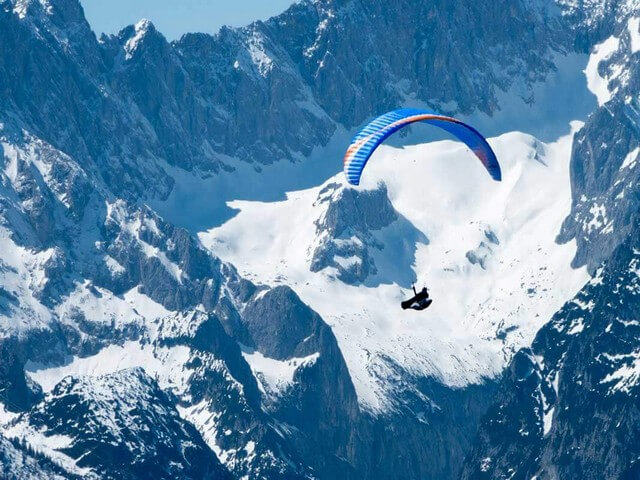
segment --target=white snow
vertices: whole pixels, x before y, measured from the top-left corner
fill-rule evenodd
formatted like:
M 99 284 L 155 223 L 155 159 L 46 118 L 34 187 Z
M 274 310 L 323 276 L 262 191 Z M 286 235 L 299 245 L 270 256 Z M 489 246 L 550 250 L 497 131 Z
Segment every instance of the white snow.
M 628 355 L 613 355 L 603 354 L 604 357 L 613 362 L 622 364 L 619 368 L 605 377 L 601 382 L 602 384 L 613 383 L 609 389 L 609 393 L 613 393 L 617 391 L 628 393 L 640 383 L 640 350 L 637 350 Z
M 255 442 L 251 441 L 250 441 L 246 444 L 245 449 L 246 452 L 248 456 L 252 455 L 254 453 L 255 449 Z
M 149 297 L 139 292 L 137 287 L 125 293 L 124 298 L 126 302 L 135 307 L 136 311 L 145 317 L 146 321 L 149 322 L 168 316 L 171 312 L 160 304 L 156 302 Z
M 586 218 L 583 222 L 583 230 L 588 234 L 595 230 L 600 230 L 604 233 L 608 233 L 612 225 L 607 218 L 606 205 L 594 202 L 592 206 L 590 207 L 589 212 L 592 216 L 587 222 Z
M 553 416 L 555 408 L 553 407 L 549 409 L 544 413 L 543 422 L 543 436 L 546 436 L 550 431 L 552 426 L 553 420 Z
M 247 39 L 247 49 L 252 62 L 255 65 L 262 76 L 266 76 L 273 69 L 273 60 L 269 55 L 266 50 L 263 36 L 257 31 L 253 31 L 251 36 Z
M 630 37 L 630 45 L 631 53 L 635 53 L 640 51 L 640 17 L 630 17 L 627 25 Z
M 148 331 L 142 342 L 126 341 L 120 345 L 114 344 L 107 346 L 91 357 L 71 357 L 63 365 L 54 367 L 28 362 L 25 368 L 29 377 L 40 385 L 48 393 L 65 377 L 95 377 L 129 368 L 142 367 L 148 375 L 154 378 L 162 388 L 170 391 L 187 403 L 192 400 L 188 388 L 193 369 L 187 366 L 192 356 L 192 350 L 186 346 L 160 347 L 155 342 L 159 337 L 191 332 L 197 326 L 198 312 L 177 313 L 168 311 L 135 288 L 121 297 L 114 297 L 101 290 L 103 305 L 88 297 L 84 287 L 80 287 L 58 308 L 63 309 L 81 308 L 86 315 L 92 313 L 108 322 L 112 315 L 128 315 Z M 222 462 L 235 462 L 235 450 L 222 450 L 215 445 L 218 412 L 214 412 L 208 401 L 204 400 L 188 407 L 178 407 L 181 416 L 196 426 L 209 446 L 215 451 Z M 210 366 L 220 370 L 231 385 L 241 390 L 242 386 L 230 375 L 222 361 L 213 359 Z M 28 439 L 42 437 L 42 442 L 51 442 L 39 432 L 28 432 Z M 10 415 L 0 415 L 0 422 L 11 419 Z M 41 447 L 49 453 L 52 447 L 47 443 L 47 448 Z M 300 359 L 299 365 L 313 359 Z M 60 456 L 59 461 L 69 461 Z
M 560 372 L 559 370 L 554 374 L 553 378 L 552 382 L 551 382 L 557 397 L 559 390 L 559 382 Z M 564 354 L 563 357 L 564 359 Z
M 181 346 L 169 348 L 155 348 L 149 344 L 144 345 L 133 341 L 128 341 L 121 345 L 111 345 L 103 349 L 94 356 L 82 358 L 74 357 L 67 365 L 51 368 L 43 368 L 39 365 L 31 363 L 26 364 L 26 369 L 30 377 L 40 385 L 45 392 L 49 391 L 66 376 L 98 376 L 133 367 L 142 367 L 151 376 L 157 378 L 160 385 L 177 393 L 186 383 L 185 375 L 191 374 L 184 366 L 190 355 L 189 348 Z
M 620 170 L 627 168 L 632 170 L 636 166 L 638 158 L 640 154 L 640 147 L 635 148 L 635 149 L 628 153 L 621 165 Z
M 125 53 L 125 57 L 128 61 L 132 58 L 141 40 L 145 36 L 148 31 L 152 23 L 146 19 L 142 19 L 135 24 L 135 32 L 134 36 L 127 40 L 124 46 Z
M 141 324 L 144 320 L 134 307 L 123 298 L 114 295 L 108 290 L 92 286 L 87 282 L 76 286 L 75 290 L 54 308 L 54 313 L 63 322 L 70 322 L 74 314 L 81 313 L 91 322 L 108 324 L 118 328 L 126 324 L 135 323 Z
M 536 407 L 538 414 L 542 421 L 543 431 L 543 436 L 547 435 L 551 429 L 553 421 L 554 407 L 550 405 L 548 400 L 541 385 L 537 386 L 537 392 L 540 399 L 540 403 L 539 407 Z M 544 371 L 544 358 L 540 356 L 535 358 L 539 365 L 540 371 Z
M 184 274 L 183 270 L 177 265 L 168 259 L 164 252 L 158 248 L 147 243 L 140 239 L 139 238 L 139 243 L 144 254 L 149 258 L 154 258 L 158 259 L 168 273 L 180 284 L 182 284 L 182 278 Z
M 180 413 L 181 417 L 190 422 L 196 427 L 209 447 L 214 451 L 219 460 L 229 468 L 234 469 L 241 463 L 246 463 L 251 455 L 255 454 L 255 443 L 251 441 L 247 442 L 243 450 L 246 455 L 238 455 L 238 450 L 234 448 L 225 449 L 218 445 L 216 441 L 216 437 L 219 425 L 217 424 L 221 413 L 212 412 L 213 409 L 209 401 L 204 400 L 189 407 L 177 407 Z M 223 434 L 228 435 L 226 430 Z
M 185 386 L 187 378 L 191 373 L 184 365 L 190 357 L 190 351 L 187 347 L 179 346 L 168 348 L 154 347 L 152 343 L 141 343 L 137 341 L 126 341 L 120 345 L 114 344 L 106 347 L 93 356 L 81 358 L 77 357 L 70 358 L 64 365 L 55 367 L 28 362 L 25 369 L 31 378 L 47 392 L 66 376 L 97 376 L 132 367 L 142 367 L 151 376 L 155 377 L 162 386 L 170 389 L 179 394 Z M 156 337 L 158 321 L 172 314 L 165 308 L 134 288 L 121 297 L 117 297 L 104 290 L 100 289 L 101 298 L 96 297 L 85 285 L 81 285 L 56 308 L 56 314 L 63 319 L 75 311 L 80 311 L 92 321 L 99 321 L 119 325 L 125 322 L 134 322 L 141 327 L 146 327 L 152 340 Z
M 53 249 L 35 252 L 14 243 L 11 238 L 11 234 L 5 227 L 0 227 L 0 287 L 5 291 L 0 293 L 0 304 L 7 304 L 7 310 L 0 309 L 0 338 L 18 334 L 31 329 L 46 329 L 52 319 L 52 313 L 36 298 L 35 293 L 45 286 L 46 282 L 44 271 L 44 264 L 54 253 Z
M 29 445 L 36 451 L 44 453 L 55 462 L 71 472 L 81 476 L 87 475 L 91 473 L 91 469 L 78 467 L 75 460 L 58 450 L 69 447 L 73 444 L 73 439 L 67 436 L 58 434 L 46 435 L 46 431 L 40 431 L 23 422 L 8 425 L 8 426 L 3 433 L 8 438 L 16 437 L 15 438 L 27 439 Z
M 568 335 L 575 335 L 581 333 L 584 329 L 584 320 L 581 316 L 575 320 L 574 321 L 567 332 Z
M 337 255 L 333 258 L 339 265 L 345 269 L 348 269 L 362 262 L 360 258 L 356 256 L 344 257 Z
M 21 19 L 24 19 L 27 15 L 30 4 L 32 4 L 34 0 L 16 0 L 14 5 L 13 12 L 15 14 Z M 49 0 L 38 0 L 45 14 L 49 15 L 53 15 L 53 8 Z
M 631 321 L 627 321 L 620 319 L 617 320 L 621 323 L 622 323 L 622 325 L 626 327 L 633 326 L 640 326 L 640 322 L 638 321 L 633 320 Z
M 18 169 L 18 150 L 12 145 L 3 141 L 0 145 L 4 154 L 4 173 L 11 182 L 11 183 L 15 183 L 17 179 Z
M 611 99 L 612 93 L 608 89 L 609 82 L 613 77 L 601 78 L 598 68 L 601 62 L 607 60 L 614 53 L 618 50 L 620 43 L 618 37 L 612 36 L 603 42 L 595 46 L 585 69 L 585 73 L 587 80 L 587 85 L 590 91 L 596 95 L 599 105 L 602 106 Z
M 208 400 L 202 400 L 201 402 L 187 407 L 177 406 L 180 416 L 195 425 L 198 430 L 209 447 L 214 451 L 216 455 L 223 464 L 227 463 L 229 455 L 235 452 L 235 450 L 230 451 L 226 451 L 220 448 L 215 441 L 217 429 L 217 421 L 220 414 L 212 413 Z
M 242 354 L 249 365 L 254 375 L 258 381 L 262 391 L 267 394 L 276 396 L 284 392 L 293 382 L 293 378 L 296 371 L 299 368 L 312 365 L 319 357 L 319 352 L 305 357 L 297 358 L 293 358 L 283 361 L 269 358 L 258 352 L 243 346 Z
M 595 306 L 595 302 L 592 300 L 590 300 L 586 303 L 581 300 L 577 298 L 575 298 L 571 301 L 583 310 L 588 311 L 592 311 Z
M 24 19 L 26 16 L 30 2 L 30 0 L 17 0 L 13 9 L 13 13 L 17 15 L 19 19 Z
M 374 188 L 380 180 L 386 183 L 393 206 L 429 238 L 430 245 L 417 245 L 414 270 L 420 282 L 429 284 L 434 302 L 427 312 L 400 311 L 399 303 L 409 292 L 390 282 L 374 288 L 347 285 L 333 278 L 330 272 L 310 273 L 309 266 L 312 247 L 317 241 L 315 222 L 327 207 L 316 200 L 322 186 L 288 193 L 286 200 L 273 202 L 237 201 L 228 204 L 240 213 L 223 225 L 200 234 L 201 241 L 219 256 L 237 266 L 242 274 L 260 283 L 287 283 L 332 326 L 348 365 L 361 404 L 377 412 L 389 407 L 386 376 L 390 371 L 385 356 L 416 373 L 432 375 L 451 386 L 462 386 L 499 374 L 513 349 L 528 344 L 539 327 L 585 284 L 589 277 L 585 269 L 573 270 L 570 266 L 576 244 L 557 245 L 554 240 L 570 208 L 569 160 L 573 133 L 547 145 L 523 133 L 510 133 L 490 140 L 503 167 L 503 183 L 493 182 L 470 152 L 457 142 L 443 141 L 397 149 L 382 145 L 367 167 L 361 189 Z M 492 245 L 492 257 L 485 270 L 469 263 L 464 255 L 484 241 L 486 228 L 496 233 L 501 245 Z M 379 253 L 392 265 L 394 252 L 387 249 Z M 512 327 L 504 341 L 497 338 L 497 332 Z M 342 173 L 324 183 L 342 182 Z M 573 132 L 581 125 L 574 121 Z
M 330 24 L 330 21 L 336 17 L 332 9 L 327 9 L 324 13 L 325 17 L 319 22 L 315 33 L 316 37 L 312 45 L 306 48 L 303 53 L 304 57 L 311 58 L 315 54 L 319 47 L 325 31 L 326 31 Z M 321 61 L 320 69 L 323 66 Z
M 118 224 L 124 232 L 128 234 L 137 241 L 142 252 L 149 258 L 156 258 L 162 265 L 165 269 L 178 283 L 182 283 L 185 272 L 175 263 L 170 260 L 162 250 L 144 241 L 140 236 L 140 232 L 144 230 L 149 230 L 159 237 L 160 233 L 155 221 L 138 210 L 133 216 L 129 214 L 125 203 L 121 200 L 116 200 L 115 202 L 106 204 L 107 210 L 107 219 Z M 172 248 L 171 242 L 166 239 L 168 249 Z
M 5 425 L 15 419 L 19 414 L 8 411 L 5 406 L 1 402 L 0 405 L 0 427 L 4 426 Z
M 125 268 L 118 262 L 115 259 L 108 255 L 105 255 L 104 260 L 104 261 L 107 266 L 107 267 L 112 274 L 120 274 L 125 272 Z

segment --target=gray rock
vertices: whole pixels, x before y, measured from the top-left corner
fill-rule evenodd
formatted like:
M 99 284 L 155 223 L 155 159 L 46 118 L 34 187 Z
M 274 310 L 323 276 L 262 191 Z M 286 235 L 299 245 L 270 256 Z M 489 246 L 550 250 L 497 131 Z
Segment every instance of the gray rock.
M 484 418 L 472 452 L 466 460 L 462 479 L 528 478 L 557 479 L 635 478 L 638 472 L 638 441 L 635 426 L 640 418 L 638 403 L 639 383 L 631 371 L 637 360 L 637 340 L 640 329 L 637 320 L 639 313 L 640 278 L 637 273 L 640 262 L 640 224 L 636 223 L 630 237 L 616 249 L 606 264 L 572 301 L 568 302 L 537 335 L 531 348 L 520 351 L 511 362 L 503 377 L 495 403 Z
M 381 184 L 374 190 L 362 191 L 336 184 L 329 184 L 319 192 L 315 205 L 325 205 L 325 209 L 319 219 L 315 221 L 317 242 L 312 254 L 311 271 L 316 272 L 329 268 L 335 269 L 338 279 L 349 284 L 364 284 L 368 286 L 374 286 L 381 283 L 397 283 L 406 287 L 415 282 L 411 268 L 415 261 L 415 252 L 418 243 L 428 244 L 428 239 L 405 218 L 395 210 L 388 197 L 386 185 Z

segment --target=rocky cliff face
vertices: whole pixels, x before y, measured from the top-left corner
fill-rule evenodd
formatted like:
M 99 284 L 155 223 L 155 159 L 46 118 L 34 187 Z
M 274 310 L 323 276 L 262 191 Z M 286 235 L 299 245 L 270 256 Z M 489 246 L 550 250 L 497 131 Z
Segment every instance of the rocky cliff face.
M 77 479 L 81 477 L 62 467 L 53 461 L 46 455 L 40 452 L 36 452 L 33 448 L 25 445 L 24 441 L 12 440 L 7 440 L 4 436 L 0 438 L 0 474 L 5 478 L 9 480 L 17 480 L 21 479 L 36 480 L 43 480 L 50 479 L 54 480 Z
M 562 242 L 575 239 L 578 249 L 574 264 L 588 266 L 596 275 L 575 298 L 564 306 L 538 334 L 531 348 L 519 351 L 505 372 L 496 401 L 484 418 L 474 447 L 466 462 L 462 478 L 637 478 L 639 474 L 635 435 L 637 419 L 637 367 L 639 258 L 638 175 L 637 162 L 640 137 L 638 110 L 637 60 L 639 50 L 638 7 L 632 2 L 614 2 L 606 5 L 594 4 L 584 11 L 574 6 L 570 13 L 578 18 L 580 37 L 596 38 L 597 43 L 587 69 L 600 105 L 574 139 L 572 165 L 573 212 L 566 220 L 559 238 Z
M 591 282 L 539 332 L 531 348 L 518 352 L 505 373 L 495 404 L 483 420 L 475 446 L 467 461 L 462 478 L 603 478 L 636 478 L 638 473 L 635 426 L 638 420 L 638 376 L 637 349 L 640 282 L 638 239 L 638 224 L 636 219 L 632 234 L 621 244 Z
M 2 259 L 3 284 L 2 400 L 7 410 L 15 413 L 45 410 L 47 417 L 37 425 L 42 437 L 53 443 L 48 453 L 59 452 L 65 462 L 75 464 L 91 446 L 67 450 L 55 444 L 56 435 L 47 425 L 63 415 L 71 403 L 87 403 L 69 391 L 74 382 L 58 383 L 70 358 L 97 358 L 110 375 L 109 352 L 120 352 L 127 367 L 144 367 L 165 381 L 160 386 L 177 393 L 164 403 L 181 409 L 184 418 L 200 427 L 205 443 L 191 453 L 215 458 L 211 448 L 227 461 L 224 469 L 203 463 L 203 470 L 190 470 L 191 457 L 176 471 L 171 465 L 178 461 L 165 452 L 168 465 L 158 465 L 158 476 L 179 474 L 191 478 L 225 478 L 221 472 L 230 470 L 238 476 L 249 474 L 308 476 L 311 467 L 340 472 L 348 456 L 358 409 L 352 384 L 334 337 L 327 325 L 288 288 L 262 289 L 238 276 L 233 267 L 208 254 L 191 234 L 169 224 L 149 210 L 115 198 L 106 188 L 92 187 L 91 178 L 76 161 L 44 142 L 21 136 L 22 144 L 7 136 L 3 138 L 4 159 L 2 243 L 5 254 Z M 122 456 L 109 451 L 82 464 L 80 474 L 115 475 L 124 471 L 124 464 L 100 464 L 100 457 Z M 58 365 L 61 373 L 45 392 L 30 377 L 39 378 L 42 364 Z M 103 387 L 114 395 L 113 402 L 127 402 L 126 378 Z M 90 431 L 77 431 L 77 444 L 91 439 Z M 143 462 L 132 478 L 144 478 L 149 469 Z M 70 433 L 81 419 L 64 417 Z M 181 451 L 179 442 L 161 447 Z M 136 418 L 123 418 L 119 424 L 136 423 Z M 90 378 L 82 389 L 88 393 L 93 387 Z M 62 395 L 66 398 L 65 408 L 55 402 Z M 22 429 L 8 435 L 24 438 Z M 71 363 L 69 373 L 81 374 Z M 184 438 L 180 442 L 195 443 L 193 439 Z M 25 375 L 26 363 L 33 365 Z M 141 375 L 138 370 L 131 383 Z
M 315 146 L 325 145 L 338 126 L 355 127 L 367 117 L 410 99 L 453 112 L 495 112 L 498 108 L 497 93 L 516 85 L 525 91 L 555 68 L 551 60 L 553 52 L 565 51 L 560 33 L 561 16 L 518 2 L 492 3 L 490 12 L 465 2 L 455 7 L 411 1 L 393 5 L 351 1 L 301 2 L 276 18 L 236 30 L 225 28 L 216 35 L 190 34 L 171 44 L 146 20 L 127 28 L 117 35 L 96 40 L 76 0 L 26 1 L 3 1 L 2 11 L 3 45 L 7 46 L 1 65 L 5 123 L 18 125 L 77 159 L 120 196 L 163 198 L 171 191 L 172 179 L 166 164 L 204 173 L 232 168 L 233 159 L 264 164 L 308 155 Z M 451 48 L 459 37 L 474 32 L 469 48 Z M 474 59 L 488 51 L 496 53 L 496 62 L 479 62 Z M 478 17 L 488 24 L 474 29 Z M 533 31 L 524 25 L 535 24 Z
M 559 240 L 564 241 L 575 238 L 580 247 L 574 263 L 578 265 L 587 264 L 592 271 L 611 254 L 614 249 L 629 236 L 634 225 L 639 205 L 638 193 L 639 171 L 637 166 L 640 149 L 640 98 L 638 94 L 640 82 L 637 6 L 634 14 L 620 7 L 621 12 L 616 12 L 607 17 L 614 28 L 608 32 L 609 36 L 598 44 L 590 62 L 593 77 L 591 81 L 596 87 L 600 106 L 590 117 L 585 126 L 576 137 L 572 154 L 572 174 L 573 204 L 572 213 L 565 222 Z
M 177 477 L 217 479 L 232 478 L 229 473 L 210 452 L 202 438 L 193 426 L 180 418 L 173 399 L 161 390 L 157 384 L 139 368 L 93 378 L 65 378 L 39 403 L 16 420 L 8 430 L 8 434 L 17 433 L 28 442 L 40 445 L 51 455 L 71 458 L 70 466 L 80 475 L 95 473 L 97 478 L 173 478 Z
M 313 250 L 310 268 L 314 272 L 329 269 L 335 270 L 337 279 L 349 284 L 364 283 L 368 285 L 374 285 L 381 282 L 390 283 L 395 282 L 405 287 L 416 281 L 415 277 L 407 278 L 407 274 L 415 260 L 416 243 L 428 244 L 428 239 L 405 218 L 395 210 L 389 199 L 386 186 L 382 183 L 374 190 L 358 191 L 337 183 L 327 185 L 321 190 L 314 205 L 324 207 L 315 223 L 317 236 Z M 386 265 L 382 272 L 378 271 L 375 260 L 376 254 L 386 248 L 393 249 L 393 269 Z

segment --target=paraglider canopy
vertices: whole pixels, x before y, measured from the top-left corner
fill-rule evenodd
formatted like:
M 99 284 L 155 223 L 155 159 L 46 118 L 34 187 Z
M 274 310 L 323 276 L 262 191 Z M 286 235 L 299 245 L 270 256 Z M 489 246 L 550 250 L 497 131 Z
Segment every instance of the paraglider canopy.
M 501 181 L 501 170 L 495 154 L 484 137 L 477 130 L 457 119 L 426 110 L 405 108 L 394 110 L 377 117 L 359 131 L 353 139 L 344 157 L 344 172 L 349 182 L 354 185 L 359 185 L 361 176 L 366 163 L 379 145 L 387 138 L 398 130 L 412 123 L 422 122 L 437 126 L 453 135 L 468 146 L 483 164 L 492 178 L 497 181 Z

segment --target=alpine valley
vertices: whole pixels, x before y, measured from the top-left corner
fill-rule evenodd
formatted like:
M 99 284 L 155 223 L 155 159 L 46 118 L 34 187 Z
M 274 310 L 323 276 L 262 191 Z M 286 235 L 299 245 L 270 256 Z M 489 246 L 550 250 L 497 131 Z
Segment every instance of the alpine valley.
M 78 0 L 0 0 L 0 479 L 343 479 L 347 480 L 426 479 L 640 479 L 640 0 L 301 0 L 276 17 L 241 28 L 223 28 L 215 35 L 190 33 L 171 43 L 147 20 L 97 39 Z M 503 181 L 495 184 L 463 145 L 419 125 L 378 150 L 359 187 L 348 186 L 342 173 L 342 155 L 356 129 L 378 114 L 400 106 L 428 108 L 469 121 L 487 136 L 502 165 Z M 412 284 L 428 284 L 434 304 L 424 313 L 399 309 Z

